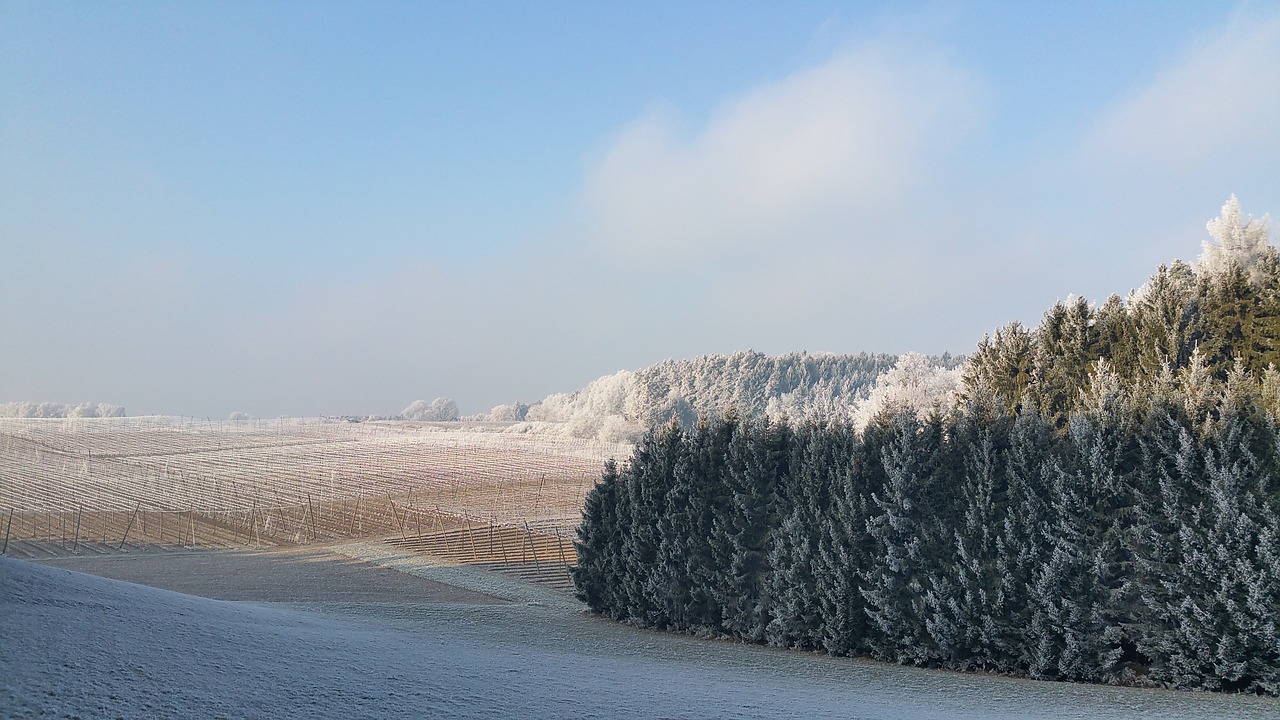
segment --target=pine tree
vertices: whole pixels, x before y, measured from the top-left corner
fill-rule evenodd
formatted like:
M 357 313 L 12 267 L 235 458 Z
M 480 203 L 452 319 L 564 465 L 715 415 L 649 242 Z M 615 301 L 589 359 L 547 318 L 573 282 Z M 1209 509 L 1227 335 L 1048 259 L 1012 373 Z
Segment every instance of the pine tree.
M 1192 334 L 1211 372 L 1218 381 L 1223 381 L 1238 357 L 1249 368 L 1260 372 L 1269 349 L 1261 342 L 1256 321 L 1260 310 L 1259 298 L 1244 269 L 1232 262 L 1220 271 L 1202 277 L 1200 311 Z
M 822 645 L 830 654 L 851 655 L 868 652 L 871 627 L 864 596 L 861 591 L 862 579 L 872 561 L 875 546 L 867 527 L 872 514 L 873 496 L 883 485 L 883 468 L 880 458 L 886 439 L 881 424 L 873 424 L 858 434 L 848 427 L 835 428 L 826 449 L 833 459 L 830 468 L 830 502 L 819 538 L 815 562 L 816 590 L 824 625 Z
M 622 475 L 623 485 L 619 505 L 624 528 L 620 550 L 624 571 L 620 579 L 620 590 L 626 604 L 626 620 L 640 625 L 665 627 L 669 621 L 664 612 L 669 603 L 665 595 L 667 588 L 655 572 L 660 542 L 658 520 L 666 507 L 666 495 L 675 483 L 675 469 L 680 457 L 684 438 L 679 422 L 673 421 L 648 433 L 639 445 Z
M 966 363 L 963 377 L 964 393 L 971 398 L 977 392 L 991 393 L 1001 401 L 1008 412 L 1013 413 L 1019 408 L 1032 377 L 1033 363 L 1033 337 L 1031 332 L 1016 321 L 996 330 L 995 335 L 984 337 Z
M 1194 271 L 1186 263 L 1175 262 L 1170 266 L 1161 265 L 1143 288 L 1131 298 L 1130 305 L 1134 328 L 1137 354 L 1135 377 L 1149 379 L 1158 376 L 1166 364 L 1177 370 L 1188 361 L 1192 352 L 1191 327 L 1198 305 Z
M 946 665 L 956 668 L 1005 669 L 1008 665 L 999 630 L 996 601 L 1001 595 L 1005 578 L 998 565 L 1000 529 L 1006 516 L 1005 460 L 1009 447 L 1010 419 L 1004 408 L 988 395 L 984 399 L 974 398 L 967 403 L 955 431 L 955 448 L 962 456 L 964 472 L 961 490 L 964 513 L 961 521 L 954 531 L 955 561 L 946 591 L 937 587 L 926 596 L 935 617 L 929 626 L 934 642 L 947 653 Z
M 948 509 L 935 506 L 940 457 L 945 453 L 942 420 L 936 416 L 921 422 L 913 412 L 897 412 L 889 419 L 892 435 L 883 452 L 885 485 L 871 496 L 876 510 L 867 523 L 873 552 L 864 571 L 862 593 L 875 631 L 869 639 L 873 656 L 906 664 L 924 665 L 940 660 L 944 654 L 934 644 L 927 627 L 931 612 L 925 596 L 933 588 L 934 574 L 947 564 L 947 559 L 938 555 L 951 553 L 950 533 L 942 534 Z
M 1040 418 L 1037 405 L 1027 398 L 1013 423 L 1005 469 L 1006 503 L 1007 509 L 996 540 L 996 569 L 1000 576 L 993 612 L 996 618 L 994 644 L 1002 650 L 1005 668 L 1017 672 L 1030 672 L 1037 647 L 1035 636 L 1030 632 L 1035 614 L 1033 595 L 1039 570 L 1048 559 L 1051 546 L 1047 523 L 1049 516 L 1048 484 L 1045 479 L 1046 463 L 1053 451 L 1051 427 Z
M 721 627 L 721 609 L 714 591 L 721 554 L 712 546 L 717 510 L 728 505 L 725 474 L 729 447 L 740 426 L 735 412 L 730 412 L 723 419 L 702 421 L 689 435 L 683 455 L 675 470 L 675 483 L 667 497 L 667 512 L 659 522 L 662 541 L 659 551 L 659 563 L 666 572 L 668 613 L 673 627 L 690 632 L 710 632 Z
M 1122 628 L 1136 599 L 1128 580 L 1133 567 L 1128 548 L 1134 504 L 1130 478 L 1137 466 L 1138 452 L 1133 407 L 1121 382 L 1104 360 L 1097 363 L 1087 392 L 1082 394 L 1079 410 L 1071 415 L 1063 457 L 1050 461 L 1050 540 L 1054 548 L 1037 575 L 1032 603 L 1038 612 L 1032 623 L 1037 641 L 1032 669 L 1036 675 L 1088 680 L 1112 679 L 1119 670 L 1119 662 L 1131 645 Z
M 766 638 L 770 644 L 788 647 L 821 648 L 825 630 L 818 589 L 819 547 L 824 526 L 830 522 L 830 471 L 836 460 L 829 453 L 831 430 L 824 426 L 810 425 L 796 430 L 789 474 L 781 499 L 780 523 L 775 533 L 770 559 L 771 572 L 766 585 L 766 595 L 772 598 L 772 619 L 766 629 Z
M 786 423 L 776 423 L 765 420 L 745 426 L 730 445 L 727 476 L 730 504 L 720 528 L 730 553 L 722 578 L 720 604 L 723 609 L 723 626 L 726 632 L 751 641 L 761 641 L 771 618 L 771 599 L 766 591 L 770 572 L 769 557 L 778 520 L 779 494 L 788 473 L 790 430 Z
M 577 564 L 572 573 L 576 597 L 587 604 L 594 612 L 612 615 L 611 610 L 617 606 L 619 601 L 613 591 L 618 581 L 616 564 L 620 553 L 620 519 L 617 506 L 619 477 L 615 461 L 611 458 L 605 464 L 601 479 L 588 494 L 585 499 L 582 519 L 577 531 L 575 545 Z
M 1096 313 L 1095 328 L 1098 356 L 1107 360 L 1110 366 L 1127 384 L 1134 383 L 1139 370 L 1139 344 L 1135 318 L 1118 295 L 1112 294 Z
M 1099 340 L 1095 327 L 1096 313 L 1083 298 L 1077 298 L 1055 304 L 1045 315 L 1042 323 L 1035 333 L 1035 345 L 1033 379 L 1029 390 L 1038 403 L 1041 415 L 1057 428 L 1064 429 L 1080 388 L 1085 386 L 1094 363 L 1100 356 Z

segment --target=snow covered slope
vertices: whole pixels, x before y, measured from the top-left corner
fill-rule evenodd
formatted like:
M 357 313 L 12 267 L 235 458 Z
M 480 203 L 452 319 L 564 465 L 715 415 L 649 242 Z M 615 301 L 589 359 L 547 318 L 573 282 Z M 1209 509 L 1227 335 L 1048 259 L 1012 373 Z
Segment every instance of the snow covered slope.
M 216 601 L 0 558 L 0 717 L 204 717 L 273 718 L 425 717 L 740 718 L 825 717 L 915 720 L 923 718 L 1276 718 L 1280 704 L 1260 699 L 1066 685 L 925 671 L 639 631 L 593 618 L 564 604 L 457 605 L 404 602 L 361 614 L 312 613 L 285 607 Z

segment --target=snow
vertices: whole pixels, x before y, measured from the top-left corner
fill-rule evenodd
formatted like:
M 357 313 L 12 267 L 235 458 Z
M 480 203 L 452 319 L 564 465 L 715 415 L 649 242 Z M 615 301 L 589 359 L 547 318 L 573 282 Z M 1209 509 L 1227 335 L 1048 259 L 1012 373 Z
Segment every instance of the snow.
M 341 549 L 348 556 L 510 600 L 508 604 L 466 604 L 389 598 L 387 602 L 272 604 L 212 600 L 0 557 L 0 715 L 7 717 L 200 717 L 279 718 L 417 717 L 732 718 L 830 717 L 899 720 L 934 718 L 1278 718 L 1280 702 L 1259 698 L 1083 686 L 923 670 L 643 631 L 593 617 L 567 597 L 472 568 L 442 567 L 373 543 Z

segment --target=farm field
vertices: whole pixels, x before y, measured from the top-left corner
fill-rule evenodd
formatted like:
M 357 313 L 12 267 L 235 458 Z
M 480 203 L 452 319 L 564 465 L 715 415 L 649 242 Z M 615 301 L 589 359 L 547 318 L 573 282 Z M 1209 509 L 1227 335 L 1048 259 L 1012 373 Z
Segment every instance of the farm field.
M 559 556 L 578 521 L 583 497 L 599 476 L 604 459 L 628 455 L 629 446 L 553 436 L 504 433 L 499 428 L 463 429 L 459 425 L 394 421 L 359 422 L 322 418 L 217 423 L 172 417 L 85 419 L 0 419 L 0 531 L 5 534 L 4 554 L 29 558 L 127 549 L 249 547 L 304 544 L 360 536 L 439 537 L 441 545 L 470 543 L 473 562 L 482 560 L 475 534 L 519 531 L 535 538 L 534 553 L 545 535 L 556 539 L 542 554 Z

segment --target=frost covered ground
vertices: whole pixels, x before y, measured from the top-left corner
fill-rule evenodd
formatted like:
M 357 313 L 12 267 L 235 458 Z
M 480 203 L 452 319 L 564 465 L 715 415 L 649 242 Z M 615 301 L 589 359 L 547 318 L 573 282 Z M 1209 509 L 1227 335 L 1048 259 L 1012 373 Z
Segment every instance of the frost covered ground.
M 591 616 L 566 596 L 472 568 L 445 567 L 376 543 L 353 542 L 320 550 L 115 556 L 49 561 L 236 601 L 214 600 L 0 557 L 0 716 L 9 717 L 482 718 L 864 718 L 914 720 L 928 718 L 1280 718 L 1280 702 L 1268 699 L 1046 683 L 922 670 L 635 630 Z

